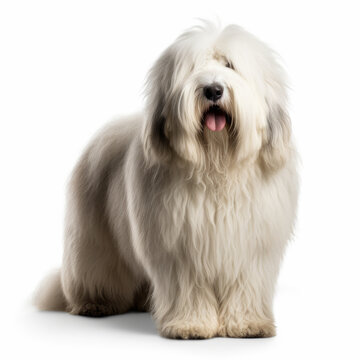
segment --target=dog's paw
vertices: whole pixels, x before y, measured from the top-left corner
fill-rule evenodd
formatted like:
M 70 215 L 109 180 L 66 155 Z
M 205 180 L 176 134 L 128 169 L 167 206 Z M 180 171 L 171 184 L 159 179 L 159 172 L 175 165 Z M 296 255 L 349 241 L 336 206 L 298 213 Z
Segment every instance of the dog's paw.
M 274 325 L 272 322 L 262 321 L 255 321 L 251 322 L 245 322 L 237 324 L 235 323 L 231 324 L 227 324 L 226 326 L 221 327 L 219 332 L 219 336 L 227 337 L 242 338 L 261 338 L 272 337 L 276 335 L 276 330 Z
M 180 324 L 169 326 L 165 326 L 161 327 L 160 331 L 161 335 L 168 338 L 179 339 L 206 339 L 211 338 L 217 335 L 217 327 L 212 326 L 208 326 L 201 324 L 184 322 L 178 323 Z
M 70 312 L 71 314 L 84 316 L 93 317 L 102 317 L 112 315 L 115 313 L 113 308 L 110 306 L 99 304 L 90 303 L 86 303 L 86 304 L 79 306 L 74 306 Z

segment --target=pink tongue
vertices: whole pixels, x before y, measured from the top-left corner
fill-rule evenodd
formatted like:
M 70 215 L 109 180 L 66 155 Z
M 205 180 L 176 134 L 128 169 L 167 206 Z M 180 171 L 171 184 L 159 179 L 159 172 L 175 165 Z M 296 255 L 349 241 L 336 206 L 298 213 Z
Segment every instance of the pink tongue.
M 220 131 L 224 128 L 226 123 L 226 119 L 224 114 L 220 114 L 212 112 L 210 112 L 206 114 L 205 119 L 205 124 L 209 130 L 210 129 L 212 131 Z

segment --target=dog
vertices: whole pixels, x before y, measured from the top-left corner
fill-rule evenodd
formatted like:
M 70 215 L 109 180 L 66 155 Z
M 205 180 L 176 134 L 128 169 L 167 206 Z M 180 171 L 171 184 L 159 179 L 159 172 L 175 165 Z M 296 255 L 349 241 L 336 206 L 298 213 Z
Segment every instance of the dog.
M 185 32 L 163 53 L 150 70 L 146 83 L 146 104 L 142 113 L 124 118 L 110 124 L 98 133 L 83 154 L 74 171 L 69 186 L 62 269 L 44 280 L 35 300 L 38 307 L 44 310 L 61 310 L 80 315 L 105 316 L 134 310 L 151 311 L 162 336 L 171 338 L 252 337 L 270 337 L 275 335 L 272 302 L 280 264 L 287 244 L 292 235 L 296 214 L 298 191 L 297 155 L 287 108 L 287 80 L 277 56 L 269 47 L 237 25 L 231 25 L 221 29 L 209 22 Z

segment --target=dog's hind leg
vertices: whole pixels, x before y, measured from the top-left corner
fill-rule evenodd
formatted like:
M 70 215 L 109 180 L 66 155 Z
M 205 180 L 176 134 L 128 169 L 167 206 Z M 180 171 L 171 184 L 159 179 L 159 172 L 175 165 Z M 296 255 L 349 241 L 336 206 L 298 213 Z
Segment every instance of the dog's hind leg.
M 135 296 L 142 284 L 122 257 L 114 241 L 109 233 L 103 229 L 100 231 L 98 224 L 96 229 L 93 222 L 92 224 L 72 224 L 76 229 L 68 229 L 65 247 L 64 262 L 62 272 L 62 284 L 66 300 L 68 304 L 67 309 L 70 313 L 75 314 L 91 316 L 103 316 L 126 312 L 134 306 Z
M 69 188 L 70 194 L 66 220 L 65 245 L 61 280 L 65 297 L 68 304 L 67 309 L 70 313 L 92 316 L 108 315 L 126 312 L 135 306 L 135 297 L 139 289 L 143 286 L 144 277 L 137 273 L 136 262 L 133 258 L 128 243 L 128 230 L 126 222 L 118 221 L 121 228 L 121 234 L 116 237 L 113 232 L 108 217 L 107 201 L 110 175 L 114 170 L 111 166 L 105 167 L 106 162 L 102 160 L 102 167 L 98 164 L 93 165 L 95 154 L 85 153 L 74 172 Z

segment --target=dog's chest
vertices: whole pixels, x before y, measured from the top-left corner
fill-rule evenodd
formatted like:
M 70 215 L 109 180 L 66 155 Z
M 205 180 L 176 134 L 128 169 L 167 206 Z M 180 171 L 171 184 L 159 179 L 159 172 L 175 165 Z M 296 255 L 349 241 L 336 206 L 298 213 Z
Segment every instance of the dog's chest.
M 266 242 L 264 234 L 269 231 L 269 224 L 271 220 L 269 205 L 265 199 L 261 199 L 262 190 L 258 187 L 251 187 L 240 184 L 235 185 L 221 188 L 180 186 L 171 192 L 165 201 L 166 223 L 163 229 L 164 241 L 167 245 L 168 249 L 176 253 L 183 261 L 187 261 L 194 267 L 195 271 L 205 274 L 211 278 L 215 278 L 223 272 L 231 272 L 238 273 L 240 268 L 247 259 L 253 257 L 256 252 L 265 250 Z

